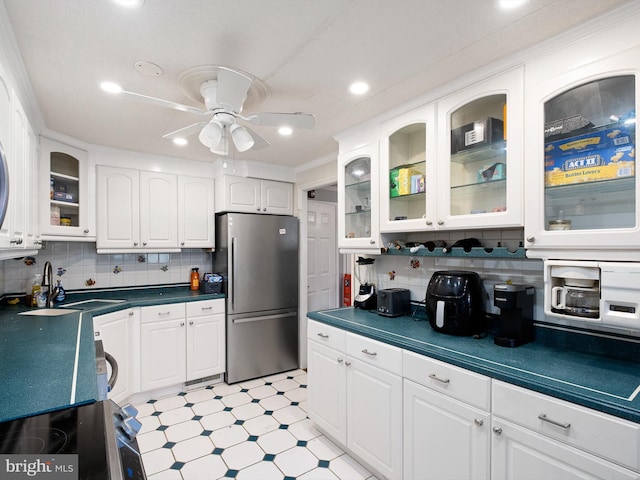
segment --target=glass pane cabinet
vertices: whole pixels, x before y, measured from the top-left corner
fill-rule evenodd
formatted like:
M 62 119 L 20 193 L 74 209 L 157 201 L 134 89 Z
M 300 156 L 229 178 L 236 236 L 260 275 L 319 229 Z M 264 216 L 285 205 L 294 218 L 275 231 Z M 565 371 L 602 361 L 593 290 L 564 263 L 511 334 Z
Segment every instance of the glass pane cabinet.
M 529 257 L 554 258 L 557 254 L 544 249 L 557 249 L 564 258 L 593 258 L 587 251 L 599 250 L 598 259 L 631 260 L 640 256 L 640 231 L 637 194 L 638 180 L 635 169 L 636 115 L 638 96 L 638 80 L 640 47 L 610 57 L 538 82 L 536 69 L 531 70 L 531 84 L 535 86 L 526 107 L 532 114 L 531 126 L 527 128 L 527 144 L 533 147 L 527 151 L 527 203 L 525 238 Z
M 439 122 L 439 159 L 438 186 L 442 192 L 439 196 L 437 225 L 441 228 L 476 228 L 522 226 L 522 167 L 523 145 L 522 135 L 523 103 L 522 71 L 517 69 L 481 82 L 443 99 L 438 105 L 439 114 L 446 117 Z
M 382 174 L 380 185 L 381 196 L 380 231 L 384 232 L 425 230 L 429 225 L 427 221 L 435 217 L 434 172 L 435 158 L 435 109 L 432 104 L 426 107 L 414 110 L 384 123 L 381 137 L 380 152 L 380 166 Z
M 379 248 L 378 172 L 377 150 L 377 146 L 365 146 L 347 154 L 339 155 L 338 202 L 342 220 L 339 224 L 339 247 L 344 248 L 359 248 L 368 249 Z

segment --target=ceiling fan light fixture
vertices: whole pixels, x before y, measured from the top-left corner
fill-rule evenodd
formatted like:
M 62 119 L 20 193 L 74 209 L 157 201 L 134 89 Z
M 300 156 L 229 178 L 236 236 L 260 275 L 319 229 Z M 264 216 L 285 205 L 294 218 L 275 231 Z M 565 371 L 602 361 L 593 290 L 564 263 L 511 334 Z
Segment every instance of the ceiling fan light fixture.
M 202 144 L 211 149 L 215 148 L 221 141 L 223 135 L 223 131 L 222 127 L 217 122 L 211 121 L 202 129 L 199 135 L 199 139 Z
M 255 142 L 253 138 L 250 134 L 245 128 L 238 124 L 233 124 L 230 128 L 231 136 L 233 140 L 234 144 L 236 148 L 239 152 L 243 152 L 248 150 L 253 147 Z
M 228 138 L 225 131 L 223 131 L 219 141 L 215 146 L 211 146 L 210 151 L 215 154 L 222 156 L 227 156 L 229 153 L 229 147 Z

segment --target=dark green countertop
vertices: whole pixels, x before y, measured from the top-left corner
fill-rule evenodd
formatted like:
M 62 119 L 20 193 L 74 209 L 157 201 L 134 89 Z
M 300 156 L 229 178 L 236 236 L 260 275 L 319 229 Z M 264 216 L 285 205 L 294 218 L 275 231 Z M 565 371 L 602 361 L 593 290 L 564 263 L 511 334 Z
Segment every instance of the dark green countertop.
M 187 285 L 178 287 L 150 288 L 99 292 L 88 292 L 69 294 L 64 303 L 57 306 L 63 308 L 68 304 L 91 299 L 117 299 L 123 302 L 104 304 L 90 302 L 67 307 L 81 311 L 58 316 L 18 315 L 26 310 L 33 310 L 21 305 L 0 307 L 0 422 L 12 419 L 93 402 L 97 399 L 97 387 L 95 365 L 95 350 L 92 320 L 94 316 L 134 307 L 224 298 L 223 294 L 206 294 L 190 291 Z
M 535 341 L 515 348 L 495 346 L 492 335 L 479 339 L 447 335 L 434 331 L 427 321 L 416 321 L 409 317 L 386 318 L 372 312 L 349 308 L 320 311 L 307 314 L 311 319 L 443 361 L 491 377 L 626 419 L 640 423 L 640 363 L 556 347 Z

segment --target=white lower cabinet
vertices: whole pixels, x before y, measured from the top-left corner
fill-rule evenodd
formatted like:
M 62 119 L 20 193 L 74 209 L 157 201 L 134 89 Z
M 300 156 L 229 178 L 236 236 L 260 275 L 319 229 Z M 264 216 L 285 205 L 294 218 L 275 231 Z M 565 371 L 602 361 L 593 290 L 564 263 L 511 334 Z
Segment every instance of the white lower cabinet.
M 178 384 L 224 372 L 225 368 L 224 359 L 224 298 L 197 302 L 145 307 L 141 308 L 141 391 L 152 390 Z
M 136 374 L 139 370 L 139 351 L 137 347 L 139 343 L 138 334 L 140 322 L 140 308 L 135 308 L 128 309 L 93 317 L 94 332 L 96 340 L 102 340 L 105 352 L 110 354 L 116 361 L 118 365 L 118 374 L 116 383 L 108 396 L 117 403 L 126 402 L 129 396 L 138 391 L 138 375 Z M 108 372 L 111 376 L 111 369 L 108 365 Z
M 640 425 L 635 423 L 512 385 L 493 380 L 492 468 L 494 479 L 521 479 L 542 478 L 565 479 L 640 479 Z
M 425 480 L 459 480 L 463 479 L 486 480 L 490 479 L 490 417 L 489 408 L 490 379 L 485 377 L 405 350 L 403 359 L 404 383 L 404 478 L 408 480 L 418 479 Z M 482 406 L 484 410 L 466 403 L 467 398 Z
M 402 351 L 394 347 L 309 320 L 308 331 L 309 342 L 308 351 L 309 399 L 309 417 L 331 437 L 386 478 L 395 479 L 402 478 Z

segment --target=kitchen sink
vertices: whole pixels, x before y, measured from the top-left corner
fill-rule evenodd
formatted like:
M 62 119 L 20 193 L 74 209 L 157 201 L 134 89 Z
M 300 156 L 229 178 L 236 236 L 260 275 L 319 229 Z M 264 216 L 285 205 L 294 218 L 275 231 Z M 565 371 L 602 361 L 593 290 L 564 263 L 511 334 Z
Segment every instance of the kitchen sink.
M 19 313 L 19 315 L 24 315 L 45 316 L 58 316 L 81 311 L 76 309 L 56 308 L 39 308 L 41 309 L 27 311 Z
M 85 305 L 89 303 L 93 304 L 92 307 L 97 306 L 103 306 L 109 304 L 115 304 L 124 302 L 126 300 L 118 299 L 88 299 L 86 300 L 64 304 L 64 307 L 77 306 L 82 305 L 87 306 Z

